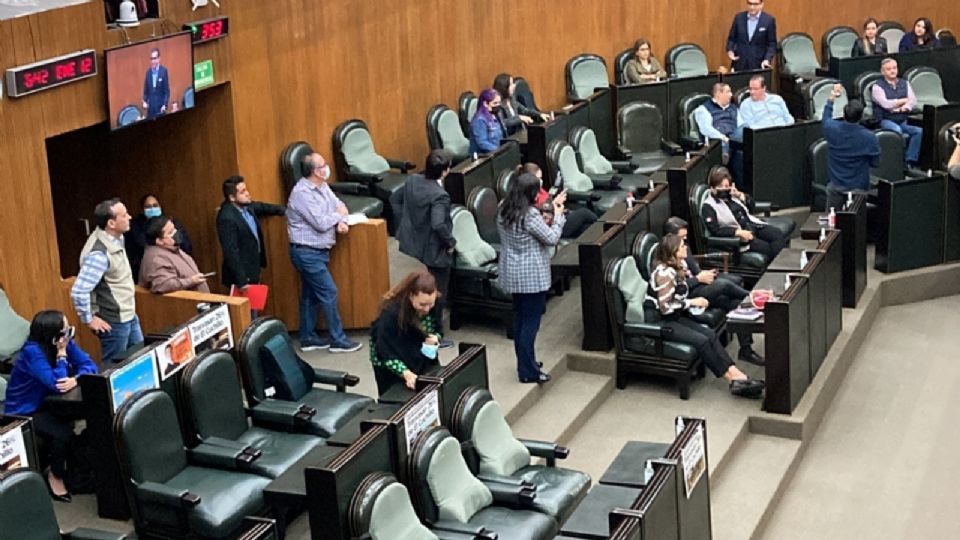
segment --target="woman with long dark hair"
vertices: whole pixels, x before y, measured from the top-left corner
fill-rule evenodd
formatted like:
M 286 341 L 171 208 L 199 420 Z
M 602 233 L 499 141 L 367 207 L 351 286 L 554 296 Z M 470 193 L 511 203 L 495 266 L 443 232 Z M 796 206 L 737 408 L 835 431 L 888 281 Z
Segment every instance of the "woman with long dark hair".
M 47 476 L 50 492 L 54 499 L 63 502 L 70 502 L 71 497 L 63 481 L 66 470 L 66 460 L 73 431 L 71 421 L 54 415 L 42 408 L 43 399 L 49 395 L 68 392 L 77 386 L 76 378 L 82 375 L 97 373 L 97 368 L 89 356 L 73 340 L 75 328 L 69 324 L 63 313 L 55 310 L 46 310 L 38 313 L 31 322 L 29 336 L 15 363 L 7 391 L 5 413 L 32 417 L 35 431 L 44 441 L 46 449 Z
M 654 255 L 655 268 L 652 273 L 644 305 L 645 320 L 670 328 L 672 332 L 670 339 L 686 343 L 696 348 L 703 363 L 716 377 L 722 377 L 728 381 L 731 393 L 743 397 L 760 397 L 764 387 L 763 381 L 752 379 L 738 369 L 712 329 L 700 324 L 690 317 L 691 312 L 706 309 L 710 302 L 705 298 L 688 298 L 688 287 L 685 280 L 687 248 L 685 241 L 675 234 L 666 234 L 658 245 Z
M 878 23 L 876 19 L 872 17 L 868 17 L 863 25 L 863 36 L 854 42 L 853 48 L 851 53 L 853 57 L 887 54 L 888 51 L 886 39 L 878 35 Z
M 509 136 L 521 130 L 524 125 L 534 123 L 536 117 L 544 121 L 551 119 L 549 115 L 526 106 L 519 102 L 515 95 L 516 84 L 514 79 L 509 73 L 500 73 L 494 78 L 493 89 L 500 94 L 502 102 L 498 115 Z
M 414 391 L 418 376 L 439 365 L 438 353 L 441 337 L 440 330 L 436 325 L 431 312 L 440 294 L 434 276 L 426 270 L 419 270 L 410 273 L 385 296 L 380 315 L 371 328 L 370 355 L 379 394 L 382 395 L 394 385 L 402 383 Z
M 566 209 L 566 220 L 560 237 L 565 239 L 577 238 L 598 219 L 597 215 L 587 207 L 581 207 Z M 542 170 L 536 163 L 528 162 L 517 167 L 516 176 L 526 173 L 536 176 L 540 182 L 540 187 L 534 204 L 539 209 L 549 202 L 549 192 L 543 188 L 543 174 Z
M 519 381 L 523 383 L 544 383 L 550 380 L 549 375 L 541 372 L 535 356 L 535 343 L 551 280 L 550 262 L 552 249 L 559 241 L 565 221 L 564 208 L 566 193 L 561 193 L 554 198 L 553 204 L 555 217 L 548 226 L 536 205 L 536 199 L 540 189 L 540 180 L 532 174 L 521 174 L 511 185 L 498 213 L 497 226 L 501 242 L 501 251 L 499 261 L 499 286 L 512 295 L 514 316 L 513 335 Z
M 899 52 L 904 52 L 914 50 L 939 48 L 940 43 L 934 33 L 934 28 L 930 18 L 922 17 L 917 19 L 911 32 L 905 33 L 901 39 L 899 46 Z
M 500 145 L 501 141 L 505 135 L 505 130 L 499 117 L 502 100 L 501 96 L 495 89 L 487 88 L 480 93 L 476 112 L 470 123 L 470 153 L 489 153 L 495 151 Z

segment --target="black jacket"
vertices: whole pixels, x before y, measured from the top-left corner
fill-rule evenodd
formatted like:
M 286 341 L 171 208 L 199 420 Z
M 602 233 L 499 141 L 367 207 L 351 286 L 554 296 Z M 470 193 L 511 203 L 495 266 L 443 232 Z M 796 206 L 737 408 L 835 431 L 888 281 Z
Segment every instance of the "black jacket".
M 886 40 L 882 37 L 877 36 L 875 40 L 873 55 L 878 55 L 887 54 L 888 50 Z M 851 53 L 853 57 L 867 56 L 862 38 L 855 40 Z
M 219 210 L 216 223 L 218 236 L 223 253 L 222 282 L 227 286 L 234 285 L 241 287 L 251 283 L 259 283 L 261 269 L 266 267 L 266 256 L 262 230 L 259 223 L 259 218 L 265 215 L 282 215 L 286 212 L 284 206 L 258 202 L 254 202 L 246 208 L 253 214 L 257 223 L 257 237 L 253 234 L 237 207 L 228 201 L 224 201 Z
M 748 13 L 744 11 L 736 14 L 728 35 L 727 51 L 732 51 L 740 58 L 733 62 L 732 66 L 735 70 L 740 71 L 760 69 L 763 60 L 773 61 L 777 48 L 777 35 L 775 18 L 764 11 L 760 13 L 758 24 L 752 39 L 749 38 L 748 27 Z
M 523 126 L 523 121 L 518 117 L 521 115 L 529 116 L 535 119 L 539 116 L 539 112 L 520 103 L 515 97 L 503 98 L 503 103 L 498 113 L 498 116 L 506 130 L 506 135 L 511 135 L 521 130 Z M 508 109 L 507 104 L 508 98 L 512 106 Z
M 454 256 L 448 251 L 457 244 L 452 232 L 452 221 L 450 215 L 450 198 L 446 191 L 434 180 L 430 180 L 421 175 L 414 175 L 408 179 L 403 188 L 395 192 L 391 198 L 391 202 L 394 213 L 399 216 L 399 225 L 396 234 L 401 252 L 415 258 L 427 266 L 443 268 L 452 266 Z

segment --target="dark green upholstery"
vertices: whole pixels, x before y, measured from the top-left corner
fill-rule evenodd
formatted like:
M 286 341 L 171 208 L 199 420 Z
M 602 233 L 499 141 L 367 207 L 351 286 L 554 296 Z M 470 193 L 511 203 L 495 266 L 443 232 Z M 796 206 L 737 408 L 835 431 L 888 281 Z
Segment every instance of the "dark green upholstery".
M 614 65 L 614 69 L 617 85 L 631 85 L 627 77 L 626 70 L 626 66 L 629 61 L 635 57 L 636 50 L 632 47 L 631 47 L 620 52 L 615 56 Z
M 573 57 L 565 64 L 565 76 L 568 101 L 573 102 L 585 99 L 594 93 L 596 88 L 607 88 L 609 84 L 605 60 L 600 55 L 585 53 Z
M 225 351 L 214 351 L 195 360 L 188 365 L 181 381 L 181 393 L 186 405 L 185 413 L 191 420 L 194 433 L 202 442 L 214 437 L 234 442 L 257 449 L 262 453 L 250 466 L 250 471 L 273 479 L 281 475 L 312 449 L 323 444 L 323 439 L 312 435 L 279 432 L 256 427 L 249 426 L 242 398 L 240 381 L 232 355 Z
M 641 189 L 645 190 L 649 184 L 649 178 L 645 173 L 650 172 L 649 167 L 651 163 L 643 160 L 643 156 L 638 156 L 635 162 L 631 154 L 629 161 L 623 160 L 610 160 L 600 152 L 599 146 L 595 132 L 591 129 L 584 126 L 578 126 L 571 129 L 568 138 L 576 153 L 581 170 L 596 184 L 598 179 L 607 180 L 614 174 L 620 177 L 619 190 L 637 192 Z M 625 148 L 620 150 L 629 155 Z
M 814 120 L 821 120 L 825 105 L 831 94 L 834 85 L 841 82 L 833 78 L 819 77 L 803 85 L 802 90 L 807 109 L 807 118 Z M 834 100 L 833 111 L 833 118 L 838 119 L 842 118 L 843 114 L 843 110 L 848 101 L 847 94 L 844 93 Z
M 454 206 L 450 213 L 453 226 L 453 235 L 457 242 L 457 251 L 451 273 L 451 281 L 448 293 L 448 305 L 450 309 L 450 327 L 454 330 L 458 329 L 464 320 L 471 315 L 496 318 L 500 320 L 509 335 L 512 328 L 512 296 L 501 289 L 496 282 L 498 271 L 496 260 L 496 251 L 481 238 L 473 214 L 462 206 Z M 474 261 L 478 256 L 483 256 L 484 261 Z
M 509 190 L 512 183 L 516 177 L 516 171 L 511 169 L 504 169 L 499 174 L 496 185 L 497 191 L 497 198 L 500 200 L 504 200 Z
M 587 493 L 591 483 L 590 476 L 582 472 L 540 464 L 529 464 L 507 477 L 515 481 L 523 481 L 533 484 L 537 489 L 537 495 L 533 505 L 536 510 L 551 516 L 557 520 L 558 524 L 562 525 Z M 487 389 L 473 386 L 465 390 L 457 400 L 451 421 L 451 428 L 455 436 L 464 443 L 476 444 L 474 438 L 480 428 L 476 421 L 482 406 L 494 400 Z M 550 443 L 540 443 L 546 445 Z
M 693 93 L 682 98 L 677 104 L 679 141 L 688 148 L 697 148 L 704 142 L 693 116 L 696 109 L 705 102 L 711 99 L 710 95 L 703 93 Z
M 666 54 L 666 68 L 670 76 L 680 78 L 706 76 L 709 72 L 707 58 L 703 50 L 699 45 L 692 43 L 681 43 L 670 48 Z
M 639 101 L 626 104 L 620 108 L 617 114 L 617 120 L 619 143 L 622 148 L 630 152 L 630 162 L 637 167 L 637 172 L 646 173 L 651 173 L 662 168 L 669 158 L 669 154 L 663 150 L 663 140 L 661 136 L 663 129 L 663 120 L 661 112 L 654 104 Z
M 465 136 L 457 114 L 443 103 L 434 106 L 428 111 L 426 119 L 426 127 L 428 140 L 431 150 L 444 149 L 450 154 L 453 166 L 467 158 L 469 154 L 469 139 Z
M 951 133 L 953 129 L 960 127 L 960 122 L 949 122 L 941 128 L 936 141 L 939 146 L 939 154 L 941 161 L 939 165 L 943 170 L 947 170 L 947 164 L 956 146 Z
M 491 188 L 485 187 L 477 187 L 471 191 L 466 202 L 466 207 L 474 217 L 480 237 L 499 252 L 500 237 L 497 228 L 497 224 L 498 202 L 496 194 Z
M 859 38 L 857 31 L 849 26 L 839 26 L 828 29 L 823 35 L 821 45 L 821 58 L 824 66 L 829 66 L 831 57 L 841 59 L 851 57 L 853 45 Z
M 565 141 L 557 139 L 550 142 L 547 149 L 547 162 L 550 178 L 557 178 L 558 174 L 562 177 L 563 187 L 568 193 L 568 203 L 581 204 L 590 208 L 601 215 L 607 211 L 615 204 L 626 200 L 627 192 L 621 189 L 597 189 L 597 183 L 608 182 L 613 175 L 587 175 L 581 170 L 573 147 Z
M 266 397 L 266 390 L 269 386 L 265 370 L 265 348 L 272 338 L 279 335 L 300 368 L 299 373 L 311 372 L 312 368 L 296 355 L 293 344 L 282 321 L 274 318 L 259 318 L 244 331 L 238 343 L 238 356 L 248 402 L 251 406 L 270 401 L 282 401 Z M 291 400 L 316 408 L 316 413 L 310 419 L 306 429 L 308 433 L 326 438 L 330 436 L 357 414 L 374 401 L 370 397 L 313 387 L 318 380 L 314 377 L 306 388 L 306 393 Z M 330 372 L 335 375 L 347 375 L 341 372 Z
M 796 77 L 811 78 L 815 76 L 816 71 L 820 66 L 817 58 L 813 40 L 809 35 L 801 32 L 794 32 L 788 34 L 781 39 L 779 45 L 781 73 Z
M 472 91 L 465 91 L 458 97 L 458 116 L 462 129 L 464 133 L 470 133 L 470 123 L 476 111 L 478 104 L 478 98 Z
M 483 528 L 497 533 L 501 539 L 522 540 L 550 540 L 557 531 L 557 523 L 552 517 L 532 510 L 520 510 L 499 506 L 495 503 L 476 512 L 465 525 L 475 529 Z M 452 436 L 446 428 L 435 427 L 420 436 L 411 450 L 408 464 L 410 476 L 408 483 L 412 500 L 422 520 L 430 526 L 444 525 L 439 518 L 438 508 L 428 483 L 428 475 L 434 453 L 442 442 Z M 453 458 L 464 459 L 458 452 Z
M 175 407 L 169 396 L 158 389 L 137 394 L 123 405 L 114 420 L 114 431 L 123 476 L 129 479 L 131 508 L 137 531 L 184 537 L 187 533 L 208 538 L 230 538 L 237 532 L 245 516 L 261 512 L 264 508 L 262 493 L 270 479 L 252 474 L 188 465 Z M 185 504 L 180 496 L 186 492 L 200 497 L 196 505 Z
M 808 152 L 808 161 L 811 174 L 811 178 L 813 194 L 813 199 L 811 207 L 811 211 L 825 211 L 827 197 L 826 186 L 829 181 L 828 172 L 828 164 L 829 150 L 828 145 L 825 139 L 819 139 L 810 145 Z
M 23 468 L 0 473 L 0 537 L 12 540 L 60 540 L 60 533 L 53 507 L 44 479 L 37 473 L 29 469 Z
M 735 263 L 744 267 L 756 270 L 763 270 L 768 263 L 762 254 L 753 252 L 741 251 L 745 246 L 737 237 L 725 238 L 712 237 L 702 216 L 702 207 L 710 189 L 704 184 L 700 184 L 691 188 L 690 203 L 690 211 L 693 218 L 693 231 L 698 237 L 701 246 L 705 246 L 707 252 L 725 251 L 731 253 Z
M 329 185 L 335 191 L 350 213 L 363 214 L 370 218 L 380 217 L 383 212 L 383 202 L 375 197 L 364 196 L 370 193 L 366 187 L 354 182 L 349 182 L 342 179 Z M 297 181 L 303 176 L 301 166 L 303 158 L 314 152 L 310 145 L 303 141 L 298 141 L 289 144 L 281 154 L 281 171 L 286 191 L 290 192 Z

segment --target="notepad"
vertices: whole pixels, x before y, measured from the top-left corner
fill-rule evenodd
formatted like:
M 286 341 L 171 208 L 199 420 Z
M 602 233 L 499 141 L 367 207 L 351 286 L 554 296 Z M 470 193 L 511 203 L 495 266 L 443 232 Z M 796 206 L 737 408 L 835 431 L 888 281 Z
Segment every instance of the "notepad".
M 347 222 L 348 226 L 352 226 L 363 223 L 367 223 L 368 219 L 366 215 L 361 213 L 355 213 L 347 215 Z
M 732 320 L 753 321 L 757 320 L 762 317 L 763 312 L 754 308 L 738 308 L 728 313 L 727 318 Z

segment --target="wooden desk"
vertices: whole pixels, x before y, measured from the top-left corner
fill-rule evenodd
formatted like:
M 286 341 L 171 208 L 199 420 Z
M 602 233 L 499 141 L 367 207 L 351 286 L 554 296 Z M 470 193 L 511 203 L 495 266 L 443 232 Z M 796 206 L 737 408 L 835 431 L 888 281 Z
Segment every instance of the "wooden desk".
M 381 219 L 371 219 L 367 222 L 351 227 L 348 235 L 337 235 L 337 243 L 331 251 L 330 271 L 338 288 L 338 308 L 344 329 L 368 328 L 378 316 L 383 295 L 389 290 L 390 282 L 386 222 Z

